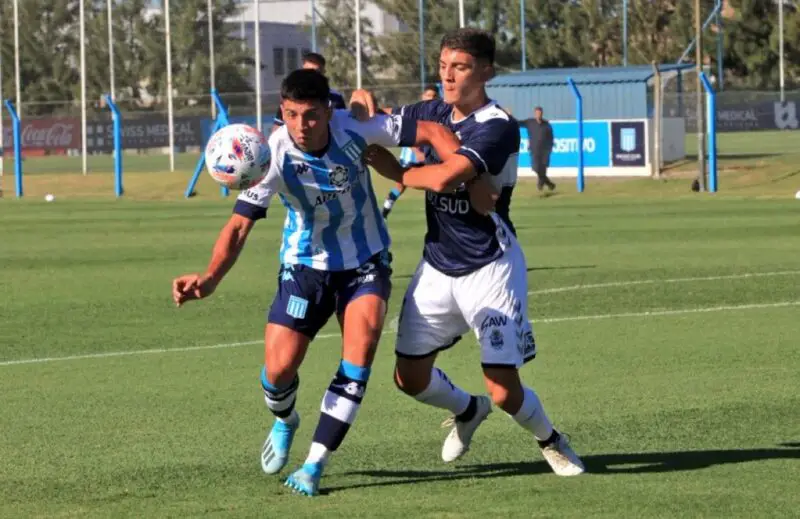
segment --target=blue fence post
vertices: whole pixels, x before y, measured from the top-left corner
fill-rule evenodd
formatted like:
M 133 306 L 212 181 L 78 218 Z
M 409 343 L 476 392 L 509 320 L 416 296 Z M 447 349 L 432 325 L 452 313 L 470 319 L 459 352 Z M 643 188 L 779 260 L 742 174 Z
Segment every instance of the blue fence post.
M 717 158 L 716 135 L 716 93 L 710 81 L 705 73 L 701 71 L 700 76 L 707 98 L 707 125 L 708 131 L 707 135 L 708 145 L 708 186 L 709 192 L 714 193 L 717 191 Z
M 228 111 L 218 94 L 217 89 L 211 89 L 211 95 L 217 108 L 217 117 L 214 125 L 211 131 L 211 136 L 221 128 L 229 124 Z M 205 166 L 205 142 L 204 146 L 201 150 L 201 154 L 192 177 L 185 192 L 185 197 L 190 198 L 195 194 L 194 189 L 201 173 Z M 221 193 L 223 197 L 229 196 L 229 190 L 226 186 L 221 186 Z
M 577 188 L 578 192 L 583 192 L 585 187 L 584 172 L 584 167 L 583 118 L 583 102 L 582 97 L 576 84 L 571 77 L 567 78 L 567 82 L 576 100 L 576 117 L 578 133 L 577 139 L 578 143 L 578 161 L 577 184 Z
M 115 197 L 121 197 L 123 194 L 122 169 L 122 147 L 121 124 L 121 114 L 117 106 L 114 102 L 110 95 L 106 94 L 104 97 L 108 106 L 112 113 L 113 123 L 114 158 L 115 192 Z
M 19 117 L 13 104 L 9 98 L 3 102 L 12 119 L 14 159 L 15 181 L 16 198 L 21 198 L 23 195 L 23 179 L 21 146 L 21 125 Z

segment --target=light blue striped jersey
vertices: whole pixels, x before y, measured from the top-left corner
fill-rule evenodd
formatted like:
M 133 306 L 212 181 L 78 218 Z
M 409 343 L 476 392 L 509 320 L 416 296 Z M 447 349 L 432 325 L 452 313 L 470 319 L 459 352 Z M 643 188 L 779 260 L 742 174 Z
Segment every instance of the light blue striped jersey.
M 303 152 L 294 145 L 285 126 L 273 132 L 268 141 L 272 157 L 269 171 L 261 183 L 239 194 L 234 212 L 252 219 L 263 218 L 273 196 L 277 193 L 287 210 L 280 253 L 281 262 L 285 264 L 299 264 L 326 271 L 338 271 L 358 268 L 374 255 L 390 247 L 390 238 L 372 186 L 369 169 L 362 162 L 361 155 L 367 145 L 376 144 L 386 147 L 413 145 L 416 137 L 416 122 L 396 115 L 379 115 L 366 122 L 360 122 L 350 116 L 349 110 L 336 110 L 329 125 L 331 138 L 324 155 L 317 157 Z

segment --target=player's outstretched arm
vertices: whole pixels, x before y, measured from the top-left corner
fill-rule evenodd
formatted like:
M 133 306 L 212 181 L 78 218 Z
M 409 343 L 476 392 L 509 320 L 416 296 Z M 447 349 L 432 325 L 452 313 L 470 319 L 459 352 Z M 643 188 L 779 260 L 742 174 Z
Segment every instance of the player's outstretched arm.
M 245 244 L 248 235 L 253 226 L 255 221 L 238 214 L 233 214 L 221 231 L 213 248 L 211 260 L 205 273 L 190 274 L 179 277 L 173 280 L 172 291 L 173 299 L 178 307 L 187 301 L 204 298 L 211 295 L 226 274 L 234 264 Z
M 401 185 L 404 172 L 406 170 L 392 153 L 384 147 L 376 144 L 370 144 L 365 149 L 362 155 L 365 164 L 371 167 L 381 175 Z
M 424 189 L 442 193 L 454 191 L 460 185 L 474 179 L 477 175 L 474 165 L 468 158 L 460 154 L 453 154 L 441 163 L 408 169 L 403 175 L 402 183 L 408 187 L 419 189 Z
M 433 147 L 440 159 L 444 162 L 449 160 L 459 148 L 461 143 L 455 135 L 446 127 L 440 124 L 428 121 L 416 121 L 416 135 L 415 146 L 419 146 L 424 144 L 428 144 Z

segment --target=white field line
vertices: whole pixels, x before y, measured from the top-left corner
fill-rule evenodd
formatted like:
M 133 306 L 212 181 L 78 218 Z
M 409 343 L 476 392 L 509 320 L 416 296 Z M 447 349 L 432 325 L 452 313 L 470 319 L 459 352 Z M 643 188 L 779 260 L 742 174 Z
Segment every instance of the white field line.
M 697 281 L 711 281 L 737 279 L 743 279 L 764 277 L 797 275 L 800 274 L 800 270 L 791 270 L 787 271 L 780 271 L 756 273 L 749 273 L 728 275 L 701 277 L 692 277 L 625 281 L 590 284 L 584 284 L 528 291 L 528 295 L 541 294 L 548 294 L 589 289 L 643 285 L 662 284 L 679 283 Z
M 73 360 L 93 359 L 137 355 L 159 354 L 177 352 L 186 352 L 232 348 L 252 345 L 264 343 L 262 338 L 258 340 L 208 345 L 195 346 L 175 348 L 164 348 L 140 350 L 121 351 L 90 354 L 85 354 L 60 357 L 50 357 L 4 361 L 0 362 L 0 366 L 5 366 L 31 364 Z M 324 339 L 328 338 L 339 337 L 339 334 L 321 334 L 316 336 L 317 339 Z
M 616 318 L 627 318 L 648 317 L 667 316 L 689 314 L 747 310 L 776 308 L 796 306 L 800 305 L 800 301 L 786 301 L 783 302 L 718 306 L 690 308 L 684 309 L 669 309 L 635 312 L 611 314 L 581 315 L 539 319 L 533 322 L 534 324 L 543 323 L 556 323 L 570 321 L 592 320 Z
M 671 309 L 637 312 L 609 314 L 583 315 L 538 319 L 534 323 L 556 323 L 574 321 L 607 319 L 616 318 L 637 318 L 731 311 L 735 311 L 800 306 L 800 301 L 787 301 L 783 302 L 705 307 L 681 309 Z M 54 357 L 14 360 L 0 362 L 0 366 L 23 365 L 41 363 L 138 355 L 170 353 L 232 348 L 250 345 L 260 344 L 262 340 L 249 341 L 202 346 L 110 352 L 59 357 Z M 323 334 L 316 337 L 320 339 L 339 337 L 339 334 Z

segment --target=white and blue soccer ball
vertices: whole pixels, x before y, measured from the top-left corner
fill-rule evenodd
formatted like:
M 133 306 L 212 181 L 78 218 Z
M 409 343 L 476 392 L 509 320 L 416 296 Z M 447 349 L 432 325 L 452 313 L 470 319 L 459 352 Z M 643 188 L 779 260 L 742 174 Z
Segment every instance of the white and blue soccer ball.
M 232 190 L 245 190 L 258 184 L 268 172 L 271 160 L 271 154 L 266 137 L 257 129 L 244 124 L 233 124 L 223 127 L 211 136 L 205 150 L 205 160 L 207 169 L 211 177 L 218 183 Z

